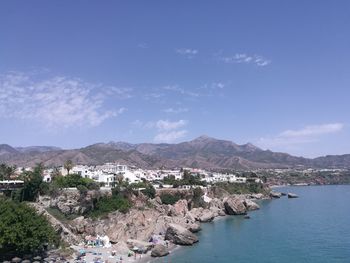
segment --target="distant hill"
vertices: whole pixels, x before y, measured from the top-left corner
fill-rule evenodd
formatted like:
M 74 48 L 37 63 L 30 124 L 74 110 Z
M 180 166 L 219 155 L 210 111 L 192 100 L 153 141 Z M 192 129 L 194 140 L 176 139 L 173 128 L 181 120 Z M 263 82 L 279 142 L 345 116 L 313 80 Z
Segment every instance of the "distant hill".
M 0 163 L 6 163 L 19 166 L 32 166 L 40 162 L 47 166 L 53 166 L 62 165 L 66 160 L 70 159 L 76 164 L 81 164 L 96 165 L 108 162 L 117 162 L 143 168 L 176 167 L 194 167 L 206 169 L 237 169 L 241 170 L 263 168 L 287 168 L 300 167 L 331 168 L 350 168 L 350 155 L 330 156 L 319 157 L 314 159 L 293 156 L 285 153 L 273 152 L 269 150 L 263 150 L 249 143 L 241 145 L 236 144 L 230 141 L 217 139 L 206 136 L 201 136 L 191 141 L 174 144 L 168 144 L 164 143 L 158 144 L 147 143 L 135 144 L 124 142 L 97 143 L 80 149 L 64 150 L 57 147 L 47 146 L 20 147 L 14 148 L 6 144 L 0 144 Z
M 52 146 L 31 146 L 27 147 L 16 147 L 15 149 L 20 152 L 23 153 L 39 153 L 53 151 L 61 150 L 61 148 Z

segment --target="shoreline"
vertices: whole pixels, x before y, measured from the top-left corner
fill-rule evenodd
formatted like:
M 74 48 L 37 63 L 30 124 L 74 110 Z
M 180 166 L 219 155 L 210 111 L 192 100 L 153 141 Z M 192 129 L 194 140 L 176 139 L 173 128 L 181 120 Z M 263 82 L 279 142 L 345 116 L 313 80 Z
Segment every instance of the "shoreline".
M 122 242 L 120 240 L 109 248 L 97 247 L 84 248 L 80 245 L 81 246 L 74 246 L 75 256 L 78 255 L 80 249 L 84 249 L 89 254 L 86 258 L 86 262 L 97 262 L 93 259 L 100 257 L 103 262 L 120 262 L 120 257 L 122 257 L 122 262 L 138 262 L 142 263 L 158 261 L 159 259 L 151 256 L 151 250 L 144 254 L 137 254 L 137 258 L 135 259 L 134 255 L 128 257 L 128 253 L 133 249 L 125 250 Z M 222 215 L 224 214 L 215 213 L 215 215 L 212 220 L 202 222 L 199 224 L 214 223 L 227 218 L 229 214 Z M 267 195 L 262 198 L 254 199 L 254 198 L 243 195 L 243 199 L 250 199 L 251 201 L 260 203 L 260 201 L 269 200 L 275 199 L 270 197 L 269 199 Z M 182 247 L 182 246 L 171 243 L 169 243 L 169 248 L 168 248 L 170 256 L 175 252 Z M 313 185 L 293 185 L 283 184 L 281 185 L 276 185 L 268 186 L 272 189 L 286 187 L 309 186 L 315 186 Z M 192 212 L 192 216 L 194 216 L 197 223 L 199 223 L 199 218 L 198 213 L 200 210 L 203 216 L 203 211 L 209 209 L 197 208 L 196 212 Z M 117 255 L 112 257 L 111 255 L 111 251 L 118 251 Z M 169 206 L 169 211 L 174 214 L 173 206 Z M 248 210 L 246 211 L 248 215 L 254 210 Z M 134 211 L 138 211 L 137 216 L 144 213 L 136 210 Z M 181 211 L 186 213 L 190 212 L 190 215 L 192 210 L 186 211 Z M 102 256 L 100 251 L 105 251 Z M 70 262 L 75 261 L 72 257 Z M 236 196 L 239 200 L 242 197 Z M 163 257 L 168 259 L 168 256 Z M 184 208 L 188 206 L 185 204 Z M 148 222 L 147 220 L 144 222 Z

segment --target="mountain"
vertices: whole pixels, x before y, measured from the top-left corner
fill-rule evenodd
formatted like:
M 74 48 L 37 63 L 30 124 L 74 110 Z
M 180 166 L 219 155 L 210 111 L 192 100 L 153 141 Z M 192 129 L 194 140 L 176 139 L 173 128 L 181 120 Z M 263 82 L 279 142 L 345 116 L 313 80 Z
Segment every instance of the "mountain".
M 20 152 L 23 153 L 39 153 L 52 151 L 56 151 L 61 150 L 61 148 L 52 146 L 30 146 L 28 147 L 16 147 L 15 149 Z
M 18 152 L 17 150 L 9 145 L 5 144 L 0 144 L 0 156 L 5 155 L 17 154 Z
M 171 144 L 163 143 L 157 144 L 149 143 L 133 144 L 125 142 L 118 142 L 98 143 L 78 149 L 64 150 L 56 147 L 48 146 L 19 147 L 14 148 L 6 144 L 0 144 L 0 163 L 6 163 L 19 166 L 33 166 L 37 163 L 41 162 L 47 166 L 53 166 L 62 165 L 66 160 L 70 159 L 76 164 L 81 164 L 96 165 L 108 162 L 116 162 L 143 168 L 176 167 L 194 167 L 206 169 L 237 169 L 241 170 L 263 168 L 283 168 L 304 167 L 327 168 L 350 168 L 350 155 L 330 156 L 319 157 L 314 159 L 293 156 L 285 153 L 273 152 L 269 150 L 264 150 L 257 147 L 250 143 L 240 145 L 230 141 L 217 139 L 206 136 L 201 136 L 193 140 L 176 144 Z

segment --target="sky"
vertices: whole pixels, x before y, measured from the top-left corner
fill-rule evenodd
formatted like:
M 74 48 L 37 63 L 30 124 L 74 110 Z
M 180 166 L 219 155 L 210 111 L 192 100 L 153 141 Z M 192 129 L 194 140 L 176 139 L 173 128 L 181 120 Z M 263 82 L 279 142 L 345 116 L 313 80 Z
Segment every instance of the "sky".
M 154 143 L 175 143 L 191 140 L 204 134 L 216 138 L 230 140 L 240 144 L 249 142 L 262 148 L 308 157 L 350 153 L 350 15 L 350 1 L 294 1 L 290 0 L 244 1 L 71 1 L 32 1 L 2 0 L 0 4 L 0 142 L 14 146 L 51 145 L 67 148 L 76 148 L 99 142 L 122 141 L 133 143 L 149 142 Z

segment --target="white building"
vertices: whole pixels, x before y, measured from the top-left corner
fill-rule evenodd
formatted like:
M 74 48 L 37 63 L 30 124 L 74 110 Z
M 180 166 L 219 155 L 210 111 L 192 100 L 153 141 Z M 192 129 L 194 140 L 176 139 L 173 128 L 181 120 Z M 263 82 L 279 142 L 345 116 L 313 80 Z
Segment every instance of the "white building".
M 247 179 L 244 177 L 239 177 L 233 174 L 211 173 L 213 174 L 211 174 L 206 175 L 203 179 L 202 177 L 202 181 L 206 181 L 208 183 L 227 182 L 234 183 L 246 183 Z

